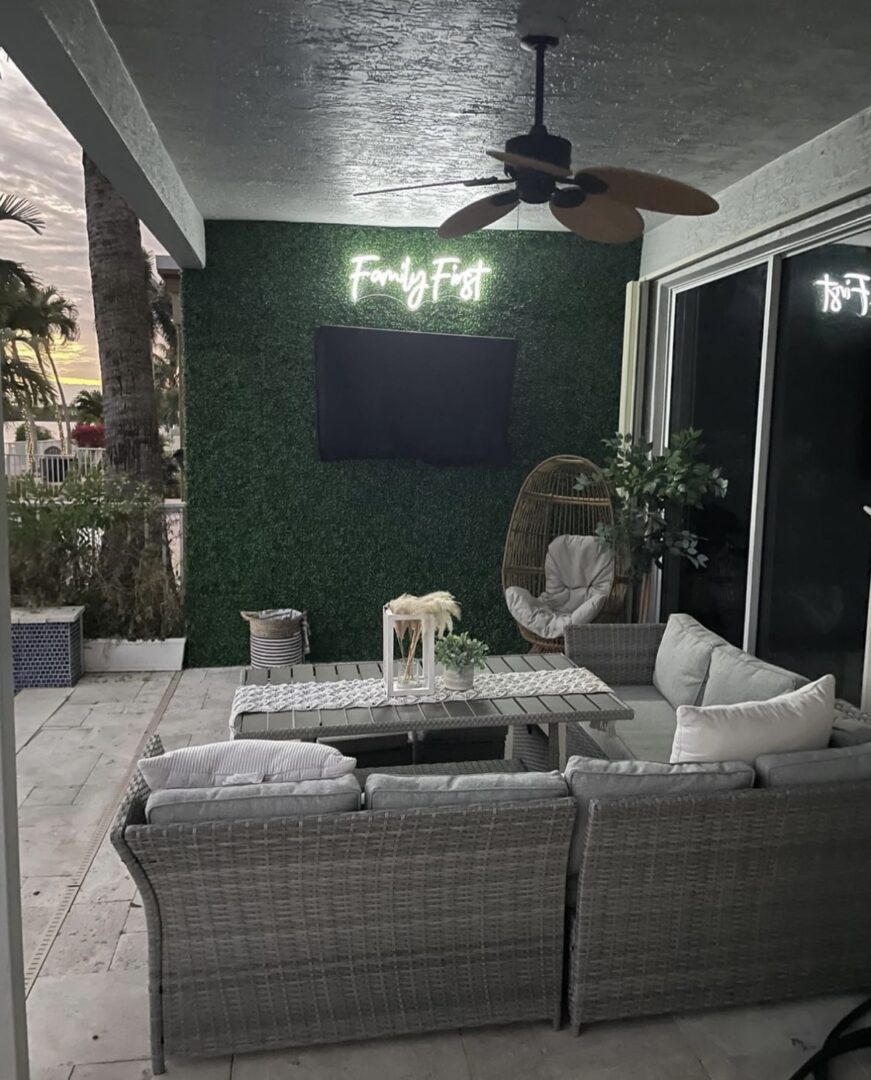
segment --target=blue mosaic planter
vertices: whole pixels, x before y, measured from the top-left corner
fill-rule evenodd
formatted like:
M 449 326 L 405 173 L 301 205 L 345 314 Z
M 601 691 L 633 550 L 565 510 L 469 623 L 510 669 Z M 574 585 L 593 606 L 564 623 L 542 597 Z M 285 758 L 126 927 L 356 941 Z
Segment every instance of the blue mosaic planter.
M 20 689 L 38 687 L 68 687 L 77 684 L 83 670 L 82 607 L 64 607 L 38 610 L 12 609 L 12 628 L 13 685 L 16 694 Z

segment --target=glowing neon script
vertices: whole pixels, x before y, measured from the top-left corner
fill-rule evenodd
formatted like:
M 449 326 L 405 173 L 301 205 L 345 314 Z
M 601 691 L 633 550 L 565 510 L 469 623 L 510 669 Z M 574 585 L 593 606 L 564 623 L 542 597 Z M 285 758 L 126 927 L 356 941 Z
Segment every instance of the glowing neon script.
M 404 294 L 408 310 L 417 311 L 426 298 L 435 303 L 445 298 L 445 289 L 451 289 L 454 297 L 465 302 L 478 302 L 481 298 L 481 287 L 484 276 L 492 270 L 480 260 L 464 269 L 457 257 L 440 257 L 432 260 L 433 272 L 422 269 L 412 269 L 409 255 L 402 260 L 399 270 L 371 264 L 380 263 L 380 256 L 367 254 L 353 257 L 350 277 L 351 297 L 354 302 L 378 294 L 372 291 L 361 296 L 361 288 L 367 283 L 381 291 L 389 285 L 397 284 Z
M 823 288 L 822 307 L 823 313 L 840 313 L 843 309 L 844 303 L 855 298 L 858 302 L 858 309 L 854 313 L 861 316 L 868 314 L 871 297 L 869 286 L 871 275 L 856 273 L 845 273 L 840 281 L 831 277 L 828 272 L 812 284 Z

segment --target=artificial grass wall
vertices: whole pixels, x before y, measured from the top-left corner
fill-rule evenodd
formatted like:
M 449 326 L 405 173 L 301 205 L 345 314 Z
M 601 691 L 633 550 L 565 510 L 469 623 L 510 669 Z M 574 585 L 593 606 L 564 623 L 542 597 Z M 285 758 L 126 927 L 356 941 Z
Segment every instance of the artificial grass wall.
M 186 532 L 186 627 L 191 665 L 230 665 L 247 658 L 247 629 L 239 610 L 291 605 L 309 610 L 314 660 L 364 659 L 380 655 L 381 604 L 402 591 L 451 590 L 463 605 L 462 627 L 488 642 L 493 652 L 524 649 L 503 602 L 500 583 L 502 549 L 516 491 L 527 470 L 555 452 L 600 457 L 600 440 L 615 430 L 618 409 L 625 282 L 638 274 L 639 246 L 603 247 L 560 233 L 489 231 L 447 243 L 428 230 L 281 223 L 215 222 L 207 228 L 207 268 L 184 272 Z M 509 468 L 435 467 L 411 461 L 357 461 L 322 463 L 316 459 L 313 337 L 323 323 L 507 337 L 518 340 Z M 491 267 L 478 304 L 449 299 L 411 311 L 396 299 L 374 298 L 352 304 L 349 287 L 350 259 L 360 253 L 380 254 L 384 264 L 398 266 L 405 255 L 424 267 L 439 255 L 454 254 L 468 264 L 480 258 Z

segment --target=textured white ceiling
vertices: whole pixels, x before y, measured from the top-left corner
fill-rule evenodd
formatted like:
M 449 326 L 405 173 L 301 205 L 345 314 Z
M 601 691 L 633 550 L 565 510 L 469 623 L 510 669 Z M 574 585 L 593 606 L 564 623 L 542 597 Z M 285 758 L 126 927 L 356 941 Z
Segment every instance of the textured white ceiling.
M 460 188 L 353 199 L 350 193 L 361 188 L 493 174 L 499 167 L 482 152 L 529 128 L 532 118 L 533 62 L 514 37 L 515 5 L 499 0 L 97 0 L 97 6 L 193 198 L 206 218 L 276 219 L 431 226 L 482 192 Z M 715 192 L 870 104 L 866 61 L 871 48 L 871 17 L 865 0 L 716 0 L 588 0 L 558 4 L 569 18 L 569 35 L 549 59 L 546 121 L 551 131 L 573 141 L 576 165 L 618 164 L 665 173 Z M 545 207 L 525 207 L 502 222 L 505 227 L 559 228 Z

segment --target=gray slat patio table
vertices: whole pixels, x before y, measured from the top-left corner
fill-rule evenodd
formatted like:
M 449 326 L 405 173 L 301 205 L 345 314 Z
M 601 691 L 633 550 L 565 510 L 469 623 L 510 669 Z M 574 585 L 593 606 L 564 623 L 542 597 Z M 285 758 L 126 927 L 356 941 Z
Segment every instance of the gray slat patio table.
M 589 722 L 593 728 L 613 734 L 615 721 L 634 718 L 633 710 L 611 692 L 516 698 L 486 698 L 417 704 L 411 697 L 407 704 L 373 707 L 241 713 L 237 718 L 234 738 L 296 739 L 312 741 L 329 737 L 410 732 L 414 749 L 419 732 L 469 727 L 509 727 L 509 744 L 514 726 L 538 725 L 548 732 L 550 767 L 563 768 L 566 761 L 565 724 L 575 721 Z M 240 684 L 288 683 L 373 678 L 382 677 L 382 664 L 374 662 L 303 665 L 265 669 L 248 668 L 242 670 Z M 575 667 L 572 661 L 560 654 L 529 654 L 487 657 L 487 669 L 493 673 L 542 670 Z

